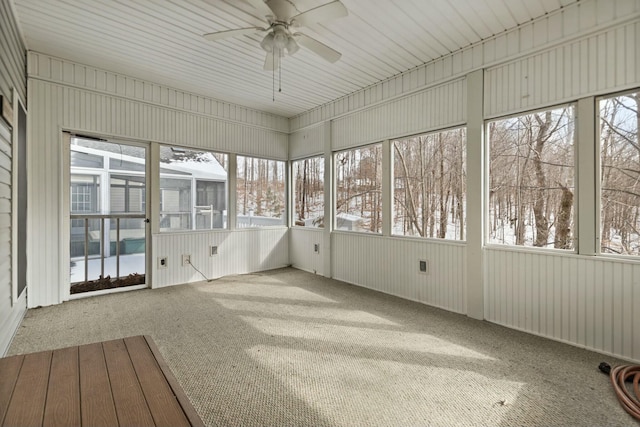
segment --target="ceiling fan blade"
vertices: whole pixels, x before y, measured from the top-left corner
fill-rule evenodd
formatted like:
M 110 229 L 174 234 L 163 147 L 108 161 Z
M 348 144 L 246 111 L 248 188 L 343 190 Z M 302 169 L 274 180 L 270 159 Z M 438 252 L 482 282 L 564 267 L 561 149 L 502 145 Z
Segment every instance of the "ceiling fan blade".
M 215 41 L 227 38 L 236 36 L 253 34 L 259 31 L 266 31 L 266 29 L 259 27 L 247 27 L 249 28 L 244 28 L 227 30 L 205 34 L 202 36 L 206 39 L 210 41 Z
M 318 55 L 329 62 L 334 63 L 340 59 L 341 53 L 335 50 L 313 38 L 301 33 L 297 33 L 293 35 L 297 38 L 297 42 L 302 46 L 310 50 L 314 53 Z
M 265 0 L 244 0 L 244 2 L 250 5 L 259 12 L 261 16 L 265 16 L 272 15 L 273 12 L 271 10 L 268 6 L 264 1 Z
M 293 17 L 294 25 L 301 26 L 318 23 L 347 16 L 348 12 L 345 6 L 338 0 L 337 0 L 321 6 L 311 9 Z

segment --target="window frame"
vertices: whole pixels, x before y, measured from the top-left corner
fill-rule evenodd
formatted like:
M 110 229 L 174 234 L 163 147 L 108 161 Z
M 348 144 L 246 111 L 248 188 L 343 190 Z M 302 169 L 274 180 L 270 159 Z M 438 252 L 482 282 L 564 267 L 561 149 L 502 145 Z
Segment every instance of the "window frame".
M 326 193 L 330 188 L 325 180 L 324 172 L 326 167 L 325 157 L 322 153 L 317 155 L 314 155 L 293 159 L 289 161 L 290 165 L 289 172 L 291 178 L 290 181 L 291 194 L 290 199 L 290 219 L 291 227 L 309 230 L 321 230 L 327 227 L 326 217 L 323 222 L 324 227 L 314 226 L 301 226 L 296 224 L 297 219 L 296 212 L 296 187 L 294 169 L 294 163 L 314 159 L 321 159 L 323 164 L 322 186 L 323 196 L 323 207 L 321 215 L 325 217 Z
M 466 243 L 466 239 L 452 239 L 435 237 L 408 235 L 394 233 L 395 209 L 395 192 L 396 188 L 395 165 L 396 153 L 394 143 L 398 141 L 432 135 L 459 130 L 464 130 L 464 146 L 462 151 L 464 152 L 464 193 L 463 197 L 464 201 L 464 219 L 461 225 L 464 229 L 464 235 L 467 236 L 466 226 L 468 209 L 467 211 L 467 171 L 468 161 L 467 157 L 468 147 L 468 134 L 467 123 L 459 125 L 435 129 L 409 135 L 389 139 L 391 156 L 388 160 L 391 168 L 390 178 L 391 182 L 390 195 L 391 195 L 390 206 L 391 223 L 390 236 L 395 238 L 410 239 L 414 239 L 420 241 L 447 242 L 448 243 Z
M 601 240 L 602 226 L 602 167 L 601 120 L 600 105 L 601 101 L 618 97 L 629 95 L 633 93 L 640 93 L 640 86 L 635 88 L 605 94 L 594 97 L 594 109 L 595 115 L 594 120 L 595 132 L 594 136 L 595 154 L 595 198 L 595 225 L 594 223 L 595 249 L 596 255 L 611 259 L 632 261 L 632 262 L 640 260 L 640 255 L 631 255 L 602 252 L 602 244 Z M 640 127 L 637 131 L 639 142 L 640 140 Z
M 276 158 L 268 157 L 264 157 L 257 155 L 253 155 L 237 153 L 235 155 L 236 159 L 235 178 L 235 219 L 235 231 L 283 228 L 289 228 L 291 215 L 289 206 L 290 204 L 290 187 L 289 183 L 290 179 L 290 169 L 288 161 Z M 240 158 L 249 158 L 251 159 L 281 162 L 283 167 L 283 187 L 283 222 L 278 224 L 268 225 L 257 225 L 245 227 L 238 227 L 239 222 L 240 210 L 238 204 L 240 199 L 238 189 L 239 182 L 238 175 L 240 169 L 238 166 L 240 163 Z M 277 217 L 269 217 L 272 218 L 279 218 Z
M 332 160 L 333 175 L 332 190 L 332 232 L 351 233 L 368 236 L 385 236 L 384 231 L 384 217 L 387 213 L 385 210 L 385 204 L 383 198 L 383 189 L 385 185 L 385 179 L 383 171 L 386 161 L 384 153 L 384 144 L 382 140 L 370 143 L 333 151 L 331 156 Z M 380 212 L 381 218 L 380 231 L 376 232 L 355 230 L 347 230 L 338 228 L 338 213 L 337 209 L 338 195 L 338 165 L 337 156 L 342 153 L 369 148 L 379 145 L 381 158 L 380 163 Z
M 157 164 L 157 194 L 158 200 L 155 204 L 157 209 L 158 232 L 162 234 L 172 234 L 226 231 L 230 229 L 229 213 L 230 193 L 229 189 L 230 171 L 230 161 L 232 154 L 222 151 L 198 147 L 192 147 L 175 144 L 158 143 L 158 151 L 164 148 L 196 152 L 209 153 L 213 155 L 217 154 L 226 156 L 226 167 L 219 163 L 226 173 L 225 186 L 225 203 L 227 215 L 226 223 L 223 216 L 223 227 L 217 228 L 205 228 L 201 229 L 195 228 L 197 226 L 196 219 L 197 214 L 194 208 L 196 205 L 197 191 L 196 186 L 198 181 L 209 181 L 220 182 L 213 179 L 199 177 L 185 173 L 175 172 L 162 172 L 166 165 L 160 160 L 161 156 L 159 156 Z M 189 191 L 190 207 L 189 212 L 179 210 L 178 212 L 162 211 L 161 206 L 164 197 L 161 182 L 162 178 L 167 179 L 190 181 Z M 162 220 L 162 215 L 173 215 L 188 216 L 190 224 L 190 228 L 168 229 L 160 227 Z
M 493 249 L 522 251 L 544 253 L 553 253 L 569 255 L 579 253 L 578 238 L 579 217 L 578 208 L 578 200 L 580 196 L 578 173 L 579 164 L 578 155 L 578 99 L 572 101 L 519 111 L 504 115 L 487 118 L 483 120 L 484 134 L 483 144 L 484 154 L 483 166 L 484 170 L 483 201 L 483 247 Z M 573 156 L 573 182 L 574 194 L 572 203 L 573 223 L 573 230 L 570 238 L 573 242 L 573 247 L 569 249 L 553 248 L 499 243 L 490 241 L 491 201 L 490 193 L 491 149 L 491 142 L 490 123 L 543 112 L 556 110 L 564 108 L 573 108 L 573 120 L 574 124 L 572 148 Z

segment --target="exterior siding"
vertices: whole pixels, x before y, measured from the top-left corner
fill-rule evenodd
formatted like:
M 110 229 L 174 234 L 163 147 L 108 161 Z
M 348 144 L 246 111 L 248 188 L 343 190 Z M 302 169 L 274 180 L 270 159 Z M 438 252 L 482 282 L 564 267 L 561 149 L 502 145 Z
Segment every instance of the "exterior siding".
M 0 358 L 6 353 L 12 338 L 20 323 L 26 311 L 26 291 L 15 302 L 13 295 L 13 237 L 12 210 L 14 201 L 12 192 L 13 188 L 12 182 L 14 166 L 12 132 L 0 118 Z M 9 2 L 3 1 L 0 5 L 0 95 L 11 102 L 13 101 L 13 88 L 21 99 L 26 102 L 25 48 L 18 31 L 17 23 Z
M 20 36 L 16 20 L 11 7 L 11 2 L 5 1 L 0 2 L 0 95 L 12 101 L 12 88 L 15 88 L 23 102 L 26 98 L 25 47 Z

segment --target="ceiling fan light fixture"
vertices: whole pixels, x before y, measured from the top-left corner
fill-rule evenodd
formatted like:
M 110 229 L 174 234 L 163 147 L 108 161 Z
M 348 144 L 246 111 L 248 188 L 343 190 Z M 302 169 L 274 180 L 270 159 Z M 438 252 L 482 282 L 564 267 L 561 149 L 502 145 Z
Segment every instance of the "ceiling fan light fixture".
M 285 30 L 279 27 L 275 27 L 273 33 L 273 42 L 275 47 L 282 50 L 283 49 L 287 46 L 289 37 L 286 31 L 287 30 Z
M 286 47 L 287 50 L 289 55 L 293 55 L 294 54 L 299 50 L 299 46 L 293 36 L 289 36 Z
M 274 34 L 271 32 L 265 36 L 260 44 L 261 47 L 267 52 L 272 52 L 274 48 Z

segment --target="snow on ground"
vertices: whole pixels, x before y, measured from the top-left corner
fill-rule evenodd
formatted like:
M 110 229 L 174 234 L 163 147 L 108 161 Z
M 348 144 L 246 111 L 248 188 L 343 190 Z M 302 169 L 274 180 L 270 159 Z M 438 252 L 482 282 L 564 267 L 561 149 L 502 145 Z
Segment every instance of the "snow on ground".
M 145 274 L 145 254 L 120 255 L 120 276 L 125 277 L 131 273 Z M 70 283 L 83 282 L 85 279 L 85 266 L 84 259 L 77 259 L 72 262 L 70 270 Z M 88 280 L 98 279 L 101 272 L 101 262 L 99 257 L 97 258 L 92 258 L 88 260 Z M 112 256 L 104 259 L 104 276 L 110 276 L 115 279 L 117 270 L 116 263 L 116 256 Z

